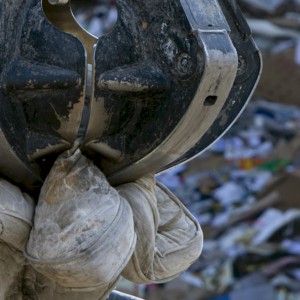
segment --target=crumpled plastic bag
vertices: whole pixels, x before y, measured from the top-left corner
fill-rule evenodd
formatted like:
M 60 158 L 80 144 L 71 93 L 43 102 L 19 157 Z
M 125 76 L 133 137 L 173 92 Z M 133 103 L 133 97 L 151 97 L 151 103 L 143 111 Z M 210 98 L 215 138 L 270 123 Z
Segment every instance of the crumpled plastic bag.
M 42 188 L 35 214 L 34 225 L 27 246 L 25 254 L 31 264 L 36 270 L 65 287 L 76 289 L 96 288 L 103 287 L 101 296 L 99 292 L 99 300 L 112 289 L 119 278 L 121 272 L 131 258 L 136 242 L 132 212 L 128 203 L 120 197 L 117 191 L 111 187 L 100 170 L 77 150 L 72 156 L 67 152 L 58 157 Z
M 28 240 L 32 224 L 35 205 L 34 201 L 26 194 L 21 192 L 21 190 L 4 179 L 0 179 L 0 240 L 12 246 L 19 251 L 23 251 Z
M 129 203 L 133 212 L 137 242 L 135 250 L 131 260 L 122 273 L 122 276 L 131 281 L 142 284 L 147 284 L 157 282 L 164 282 L 173 279 L 188 268 L 201 254 L 203 242 L 203 235 L 199 223 L 177 198 L 166 188 L 162 185 L 156 184 L 153 176 L 149 176 L 140 179 L 135 182 L 122 185 L 117 188 L 121 196 L 126 199 Z

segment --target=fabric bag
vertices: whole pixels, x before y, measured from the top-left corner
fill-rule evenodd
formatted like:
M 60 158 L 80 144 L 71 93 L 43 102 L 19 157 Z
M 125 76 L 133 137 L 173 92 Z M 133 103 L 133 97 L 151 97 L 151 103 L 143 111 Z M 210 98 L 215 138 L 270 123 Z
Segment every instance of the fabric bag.
M 156 184 L 154 176 L 150 176 L 139 179 L 135 182 L 122 185 L 117 188 L 121 196 L 126 199 L 129 203 L 133 212 L 137 242 L 136 248 L 130 261 L 122 273 L 125 278 L 136 283 L 145 284 L 168 281 L 176 277 L 190 266 L 201 255 L 203 240 L 203 235 L 200 226 L 197 221 L 182 203 L 167 188 L 160 184 Z
M 21 190 L 4 179 L 0 179 L 0 240 L 12 246 L 19 251 L 23 251 L 28 240 L 32 224 L 35 205 L 34 201 L 26 194 L 21 192 Z
M 42 188 L 36 210 L 33 227 L 25 254 L 32 266 L 41 273 L 65 287 L 75 289 L 98 289 L 102 286 L 102 296 L 99 292 L 99 299 L 103 298 L 115 285 L 121 272 L 131 257 L 135 247 L 136 239 L 131 208 L 126 201 L 121 198 L 116 190 L 110 186 L 102 172 L 78 150 L 74 154 L 64 153 L 58 158 L 50 172 Z

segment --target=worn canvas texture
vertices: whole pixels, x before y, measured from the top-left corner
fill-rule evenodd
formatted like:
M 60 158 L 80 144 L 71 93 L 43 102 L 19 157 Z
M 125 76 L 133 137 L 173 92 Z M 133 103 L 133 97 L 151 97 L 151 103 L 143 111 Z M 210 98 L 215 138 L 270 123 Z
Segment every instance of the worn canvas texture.
M 9 244 L 0 235 L 2 253 L 11 254 L 15 270 L 12 274 L 7 270 L 12 263 L 2 266 L 9 279 L 2 299 L 12 299 L 23 291 L 23 287 L 18 288 L 17 282 L 23 282 L 21 277 L 26 275 L 26 283 L 31 282 L 31 289 L 28 293 L 34 293 L 38 299 L 81 299 L 105 299 L 117 283 L 121 275 L 136 283 L 148 283 L 169 281 L 187 269 L 201 254 L 203 240 L 202 231 L 197 221 L 175 196 L 163 186 L 157 183 L 153 175 L 143 177 L 136 181 L 116 187 L 111 186 L 99 169 L 78 150 L 74 152 L 66 152 L 57 159 L 42 188 L 37 205 L 17 188 L 6 182 L 0 183 L 1 208 L 1 219 L 4 212 L 19 223 L 20 239 L 24 238 L 23 230 L 27 235 L 23 247 Z M 37 291 L 39 284 L 48 288 Z M 32 224 L 34 210 L 34 220 Z

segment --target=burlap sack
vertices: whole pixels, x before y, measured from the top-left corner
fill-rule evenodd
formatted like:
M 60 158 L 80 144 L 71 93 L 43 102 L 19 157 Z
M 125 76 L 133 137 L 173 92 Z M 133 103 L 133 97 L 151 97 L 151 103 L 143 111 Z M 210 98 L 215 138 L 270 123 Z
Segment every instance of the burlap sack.
M 21 192 L 19 188 L 0 178 L 0 240 L 12 246 L 18 250 L 23 251 L 27 242 L 30 232 L 32 225 L 34 210 L 35 205 L 33 201 L 28 195 Z
M 135 230 L 137 237 L 137 245 L 131 260 L 122 273 L 125 278 L 136 283 L 144 283 L 163 282 L 171 280 L 187 269 L 199 256 L 202 250 L 203 238 L 201 229 L 197 221 L 183 205 L 170 191 L 160 184 L 156 185 L 153 176 L 149 176 L 136 181 L 137 182 L 122 185 L 117 188 L 121 196 L 125 198 L 129 203 L 133 212 L 135 226 Z
M 122 270 L 126 265 L 132 255 L 136 241 L 132 212 L 127 202 L 121 198 L 116 190 L 110 186 L 102 172 L 78 150 L 72 155 L 63 154 L 56 161 L 42 188 L 34 219 L 34 226 L 32 230 L 25 255 L 34 268 L 46 276 L 54 280 L 63 286 L 75 289 L 104 287 L 99 295 L 99 300 L 113 288 Z

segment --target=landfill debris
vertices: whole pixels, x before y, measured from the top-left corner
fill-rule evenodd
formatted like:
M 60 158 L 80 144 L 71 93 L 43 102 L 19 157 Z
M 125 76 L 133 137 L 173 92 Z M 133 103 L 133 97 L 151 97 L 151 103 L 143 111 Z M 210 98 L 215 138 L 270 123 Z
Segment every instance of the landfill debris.
M 118 13 L 115 0 L 94 0 L 86 1 L 76 0 L 72 0 L 71 5 L 72 10 L 78 23 L 87 31 L 96 37 L 100 37 L 111 30 L 117 22 L 118 17 Z
M 198 277 L 198 281 L 191 280 L 188 284 L 198 291 L 198 297 L 194 298 L 188 296 L 177 299 L 217 299 L 271 299 L 297 299 L 300 295 L 300 278 L 300 202 L 298 196 L 298 189 L 300 181 L 300 140 L 299 136 L 300 122 L 300 110 L 297 106 L 280 104 L 256 98 L 250 104 L 236 124 L 217 142 L 205 153 L 184 165 L 157 176 L 170 188 L 193 213 L 203 226 L 205 239 L 203 253 L 199 260 L 188 270 L 194 279 Z M 164 291 L 171 289 L 171 285 L 167 284 L 159 290 L 159 295 L 165 295 Z M 172 298 L 157 296 L 156 300 Z M 176 282 L 185 281 L 179 277 Z
M 291 1 L 287 0 L 266 0 L 262 1 L 258 0 L 240 0 L 240 4 L 244 7 L 251 11 L 253 13 L 259 15 L 274 15 L 282 13 L 287 5 Z

